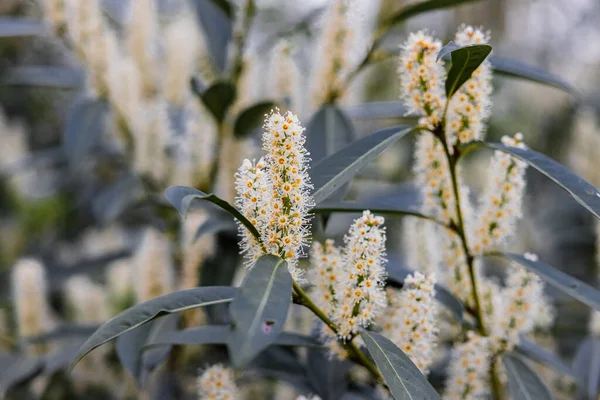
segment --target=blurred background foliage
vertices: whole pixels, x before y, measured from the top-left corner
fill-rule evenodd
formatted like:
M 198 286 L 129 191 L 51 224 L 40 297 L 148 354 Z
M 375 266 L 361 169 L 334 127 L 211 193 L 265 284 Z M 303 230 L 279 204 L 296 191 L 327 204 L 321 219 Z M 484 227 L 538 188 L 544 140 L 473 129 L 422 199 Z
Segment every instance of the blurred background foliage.
M 183 184 L 218 193 L 231 201 L 233 173 L 243 158 L 259 147 L 256 132 L 264 114 L 275 104 L 296 111 L 306 126 L 323 103 L 334 100 L 352 121 L 357 137 L 402 121 L 394 56 L 365 67 L 345 93 L 319 93 L 320 84 L 314 70 L 323 44 L 320 39 L 327 0 L 287 2 L 275 0 L 256 0 L 251 28 L 244 35 L 244 21 L 229 22 L 227 15 L 243 5 L 223 0 L 155 0 L 160 46 L 173 57 L 197 46 L 188 76 L 178 76 L 184 83 L 179 104 L 177 94 L 168 94 L 168 87 L 182 87 L 167 65 L 148 72 L 157 83 L 157 88 L 145 88 L 144 96 L 160 105 L 148 112 L 146 129 L 162 122 L 150 114 L 164 112 L 175 135 L 185 136 L 190 113 L 201 113 L 198 138 L 169 142 L 165 152 L 145 155 L 150 163 L 143 171 L 128 149 L 133 123 L 124 116 L 107 119 L 103 101 L 116 105 L 113 97 L 127 94 L 129 82 L 116 80 L 122 92 L 106 95 L 90 81 L 90 66 L 77 55 L 79 42 L 70 40 L 64 26 L 52 26 L 44 12 L 44 0 L 1 0 L 0 5 L 0 257 L 0 302 L 6 322 L 0 322 L 0 334 L 8 343 L 15 338 L 10 299 L 10 270 L 21 256 L 36 257 L 46 266 L 54 314 L 68 316 L 68 305 L 61 293 L 67 279 L 83 274 L 102 284 L 109 284 L 106 271 L 123 262 L 135 263 L 132 256 L 148 239 L 148 225 L 161 230 L 173 243 L 173 261 L 180 277 L 190 270 L 184 264 L 202 265 L 198 277 L 192 273 L 191 284 L 227 285 L 233 281 L 239 261 L 232 226 L 204 227 L 212 242 L 199 260 L 189 254 L 200 254 L 190 238 L 205 221 L 201 216 L 188 227 L 181 227 L 176 213 L 160 198 L 168 184 Z M 415 16 L 396 26 L 382 41 L 382 48 L 394 55 L 409 32 L 426 28 L 448 42 L 461 22 L 491 29 L 494 55 L 521 61 L 560 78 L 559 83 L 571 86 L 571 92 L 501 75 L 494 79 L 493 112 L 487 137 L 496 142 L 503 135 L 522 131 L 529 146 L 569 166 L 595 185 L 600 186 L 598 167 L 593 163 L 600 151 L 593 137 L 599 135 L 600 88 L 600 3 L 594 0 L 481 0 Z M 535 171 L 529 171 L 525 216 L 515 248 L 534 252 L 569 274 L 587 282 L 597 282 L 596 246 L 593 219 L 563 192 Z M 353 199 L 387 191 L 410 179 L 411 144 L 404 140 L 388 151 L 354 181 L 348 196 Z M 568 360 L 587 331 L 588 310 L 582 304 L 553 292 L 559 315 L 554 329 L 560 354 Z M 132 15 L 132 0 L 100 0 L 103 23 L 115 32 L 117 42 L 126 48 Z M 413 2 L 398 0 L 365 1 L 354 11 L 358 21 L 382 21 Z M 484 152 L 469 158 L 465 171 L 471 185 L 482 188 Z M 287 57 L 292 63 L 298 82 L 282 82 L 272 64 L 275 57 Z M 374 26 L 358 23 L 350 34 L 360 44 L 341 55 L 344 60 L 362 56 L 360 41 Z M 390 253 L 400 252 L 400 225 L 396 218 L 387 219 Z M 328 223 L 328 236 L 341 235 L 352 216 L 332 216 Z M 169 32 L 169 26 L 193 14 L 189 36 Z M 201 170 L 177 174 L 182 169 L 196 156 L 202 159 Z M 235 54 L 226 46 L 230 36 L 234 42 L 245 40 L 243 54 Z M 130 294 L 111 310 L 111 315 L 140 299 Z M 78 141 L 82 132 L 98 132 L 91 142 Z M 163 158 L 172 160 L 159 174 L 152 171 Z M 10 24 L 17 20 L 25 23 L 17 35 Z M 162 57 L 147 48 L 150 63 Z M 113 139 L 119 132 L 126 139 Z M 55 390 L 67 390 L 58 383 Z M 243 110 L 250 110 L 242 121 Z

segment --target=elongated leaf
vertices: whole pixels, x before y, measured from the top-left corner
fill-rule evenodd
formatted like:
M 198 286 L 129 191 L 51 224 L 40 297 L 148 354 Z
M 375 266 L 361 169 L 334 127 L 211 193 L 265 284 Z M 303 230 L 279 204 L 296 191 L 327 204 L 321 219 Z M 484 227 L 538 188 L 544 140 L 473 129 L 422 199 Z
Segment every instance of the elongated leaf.
M 573 371 L 578 383 L 578 390 L 582 395 L 582 397 L 592 400 L 596 400 L 599 391 L 600 377 L 600 339 L 592 337 L 587 337 L 578 347 L 573 362 Z
M 309 349 L 307 356 L 307 375 L 311 383 L 317 390 L 315 394 L 318 394 L 322 400 L 337 400 L 341 398 L 343 393 L 347 391 L 349 383 L 348 374 L 352 366 L 348 361 L 335 358 L 332 359 L 325 349 Z
M 81 162 L 87 157 L 88 153 L 98 142 L 103 131 L 104 127 L 105 118 L 109 110 L 108 104 L 104 101 L 96 99 L 84 99 L 74 107 L 67 122 L 63 143 L 65 154 L 70 162 L 75 166 Z
M 352 142 L 355 138 L 354 128 L 351 121 L 348 118 L 339 108 L 333 105 L 324 105 L 312 118 L 308 124 L 305 132 L 306 138 L 306 147 L 310 154 L 313 164 L 315 164 L 338 151 L 345 146 Z
M 517 254 L 501 252 L 491 253 L 488 256 L 499 256 L 516 262 L 532 272 L 536 274 L 551 285 L 574 298 L 595 309 L 600 311 L 600 291 L 589 285 L 560 271 L 553 267 L 540 261 L 533 261 L 521 255 Z
M 142 192 L 142 187 L 140 182 L 135 176 L 129 175 L 118 179 L 107 187 L 100 191 L 94 198 L 92 202 L 92 211 L 96 220 L 105 225 L 115 220 L 123 214 L 126 210 L 138 197 Z
M 60 67 L 32 66 L 21 66 L 8 69 L 4 71 L 1 79 L 0 84 L 4 85 L 19 86 L 36 86 L 57 89 L 77 89 L 83 86 L 84 82 L 84 76 L 81 70 L 72 68 Z
M 549 178 L 565 190 L 580 204 L 597 218 L 600 219 L 600 191 L 594 186 L 575 174 L 559 163 L 540 153 L 530 149 L 522 149 L 497 143 L 476 142 L 466 146 L 466 152 L 482 147 L 498 150 L 509 154 L 523 161 Z
M 520 61 L 494 55 L 489 58 L 494 71 L 497 74 L 518 78 L 548 85 L 565 91 L 572 94 L 577 95 L 577 91 L 570 83 L 559 77 L 541 69 L 524 63 Z
M 464 306 L 460 300 L 444 287 L 436 283 L 435 288 L 435 298 L 450 311 L 454 314 L 458 322 L 462 323 L 464 316 Z M 410 274 L 416 272 L 401 265 L 401 263 L 396 258 L 390 257 L 389 263 L 386 269 L 387 273 L 388 282 L 395 283 L 402 285 L 406 277 Z
M 152 341 L 148 342 L 144 347 L 152 347 L 164 345 L 190 345 L 213 344 L 226 344 L 231 327 L 228 325 L 207 325 L 176 331 L 167 332 L 158 336 Z M 286 332 L 281 332 L 273 344 L 281 346 L 295 346 L 318 347 L 322 344 L 312 337 L 294 333 Z
M 55 329 L 47 333 L 33 337 L 27 337 L 23 339 L 26 343 L 37 343 L 65 339 L 70 339 L 80 337 L 87 337 L 94 333 L 99 327 L 99 325 L 84 325 L 62 324 Z
M 24 355 L 15 355 L 10 364 L 0 371 L 0 397 L 3 397 L 3 393 L 4 393 L 13 387 L 30 379 L 38 375 L 42 371 L 44 364 L 44 359 L 40 357 L 31 357 Z
M 423 1 L 409 5 L 404 7 L 389 18 L 386 22 L 387 25 L 392 26 L 400 23 L 416 15 L 427 12 L 457 6 L 461 4 L 473 2 L 478 0 L 429 0 L 427 1 Z
M 440 58 L 446 61 L 450 61 L 451 59 L 450 54 L 451 52 L 460 48 L 457 44 L 451 41 L 441 48 L 438 54 L 436 60 L 438 62 Z
M 297 353 L 289 349 L 277 346 L 271 346 L 256 357 L 250 364 L 247 369 L 251 369 L 263 377 L 272 378 L 289 383 L 300 393 L 309 394 L 315 393 L 315 388 L 312 387 L 306 374 L 306 369 L 299 359 Z
M 81 346 L 85 341 L 85 339 L 77 339 L 75 340 L 71 340 L 66 344 L 55 351 L 46 356 L 43 370 L 43 374 L 49 376 L 59 371 L 68 370 L 71 362 L 79 350 Z
M 225 231 L 235 233 L 233 232 L 237 232 L 237 225 L 230 218 L 224 219 L 211 218 L 200 225 L 196 231 L 194 237 L 194 241 L 198 240 L 202 236 L 214 234 Z
M 490 53 L 492 49 L 492 47 L 486 44 L 479 44 L 475 45 L 469 45 L 450 51 L 451 61 L 451 66 L 448 72 L 445 85 L 447 98 L 450 98 L 471 76 L 475 71 L 483 62 Z
M 192 201 L 196 199 L 208 201 L 220 207 L 229 213 L 241 223 L 258 239 L 261 237 L 255 227 L 234 207 L 227 202 L 219 198 L 213 194 L 206 194 L 198 190 L 189 187 L 181 186 L 171 186 L 165 191 L 166 196 L 169 201 L 179 212 L 184 219 Z
M 537 345 L 531 341 L 525 338 L 521 338 L 520 342 L 516 348 L 517 352 L 531 359 L 551 368 L 560 373 L 567 376 L 575 377 L 575 374 L 572 368 L 561 360 L 551 352 Z
M 235 137 L 240 138 L 246 137 L 256 130 L 262 127 L 266 115 L 275 107 L 275 103 L 271 101 L 265 101 L 263 102 L 257 103 L 243 110 L 237 117 L 234 127 L 234 133 Z
M 44 33 L 44 27 L 39 21 L 27 19 L 4 17 L 0 16 L 0 38 L 28 37 L 40 35 Z
M 204 36 L 207 40 L 210 55 L 214 65 L 220 73 L 226 69 L 228 47 L 233 31 L 233 27 L 231 19 L 224 4 L 229 4 L 224 0 L 195 0 L 192 2 L 195 7 L 197 17 L 201 25 L 204 32 Z M 231 6 L 228 11 L 231 12 Z
M 229 82 L 217 82 L 202 92 L 197 93 L 200 97 L 204 104 L 218 122 L 223 121 L 228 109 L 234 100 L 236 95 L 236 90 Z M 197 86 L 191 86 L 194 88 Z
M 407 400 L 426 399 L 430 400 L 441 399 L 439 395 L 416 366 L 412 362 L 398 347 L 385 337 L 379 334 L 365 330 L 360 333 L 369 352 L 374 360 L 395 400 Z
M 278 257 L 270 255 L 260 256 L 254 267 L 249 271 L 230 306 L 230 310 L 232 321 L 232 329 L 228 338 L 228 344 L 229 354 L 233 364 L 239 367 L 246 365 L 259 353 L 271 344 L 275 342 L 283 328 L 289 308 L 292 290 L 292 279 L 288 271 L 286 262 Z
M 327 198 L 345 183 L 349 181 L 359 172 L 385 150 L 391 146 L 401 138 L 412 132 L 412 128 L 404 126 L 396 126 L 378 131 L 366 137 L 360 139 L 346 146 L 339 151 L 316 164 L 312 169 L 310 173 L 314 188 L 313 195 L 315 202 L 318 204 Z
M 230 302 L 235 294 L 236 289 L 232 287 L 200 287 L 180 291 L 161 296 L 136 305 L 117 315 L 102 325 L 84 344 L 72 362 L 72 369 L 78 361 L 95 348 L 162 315 L 215 304 Z
M 512 400 L 552 400 L 552 396 L 549 390 L 535 372 L 530 369 L 518 356 L 509 353 L 504 355 L 502 359 L 506 368 L 511 396 Z
M 400 101 L 389 101 L 387 102 L 369 102 L 345 107 L 344 110 L 347 116 L 352 119 L 381 119 L 404 118 L 414 119 L 414 116 L 404 116 L 408 110 L 405 104 Z

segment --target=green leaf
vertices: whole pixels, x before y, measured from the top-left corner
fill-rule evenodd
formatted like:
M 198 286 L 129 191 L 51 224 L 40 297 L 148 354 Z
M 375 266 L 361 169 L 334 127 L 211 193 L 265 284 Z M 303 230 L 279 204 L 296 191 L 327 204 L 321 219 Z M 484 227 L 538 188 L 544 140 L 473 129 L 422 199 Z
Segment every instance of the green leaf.
M 107 225 L 121 216 L 127 209 L 143 192 L 143 188 L 139 180 L 136 176 L 130 175 L 117 179 L 106 187 L 99 191 L 93 198 L 91 206 L 92 212 L 96 220 L 103 225 Z
M 59 371 L 65 371 L 69 369 L 71 362 L 79 350 L 81 346 L 85 341 L 85 339 L 78 339 L 74 340 L 72 339 L 55 351 L 45 356 L 44 368 L 42 373 L 47 376 L 50 376 Z
M 218 344 L 226 344 L 231 327 L 228 325 L 207 325 L 175 331 L 166 332 L 159 335 L 145 345 L 146 348 L 151 347 L 167 345 L 195 345 Z M 320 347 L 321 343 L 312 337 L 290 332 L 281 332 L 273 344 L 281 346 L 293 346 Z
M 230 358 L 236 367 L 241 367 L 247 364 L 260 352 L 275 342 L 283 328 L 289 308 L 292 291 L 292 279 L 287 268 L 287 262 L 277 256 L 265 255 L 259 258 L 255 266 L 250 269 L 230 306 L 230 312 L 232 320 L 232 327 L 227 343 Z
M 185 217 L 189 209 L 191 202 L 195 199 L 208 201 L 218 206 L 229 213 L 241 223 L 260 241 L 260 235 L 256 229 L 237 209 L 227 202 L 219 198 L 213 194 L 206 194 L 198 190 L 189 187 L 181 186 L 172 186 L 167 188 L 165 194 L 170 203 L 178 210 L 183 219 Z
M 600 291 L 589 285 L 560 271 L 553 267 L 540 261 L 533 261 L 527 258 L 522 255 L 504 252 L 495 252 L 487 254 L 487 256 L 498 256 L 516 262 L 532 272 L 534 272 L 551 285 L 574 298 L 595 309 L 600 311 Z
M 478 0 L 430 0 L 428 1 L 421 1 L 404 7 L 385 21 L 385 25 L 392 26 L 399 24 L 412 17 L 422 13 L 457 6 L 461 4 L 473 2 Z
M 400 118 L 405 119 L 415 119 L 415 116 L 407 116 L 405 115 L 408 110 L 404 102 L 398 101 L 389 101 L 385 102 L 369 102 L 345 107 L 344 110 L 347 116 L 352 119 L 396 119 Z
M 550 392 L 538 375 L 527 366 L 518 356 L 508 353 L 502 357 L 506 369 L 511 397 L 514 400 L 552 400 L 552 396 Z
M 215 218 L 210 218 L 199 226 L 194 236 L 194 242 L 198 240 L 202 236 L 214 234 L 225 231 L 234 233 L 237 232 L 237 225 L 229 218 L 225 219 Z
M 600 219 L 600 191 L 582 178 L 576 175 L 557 162 L 542 154 L 530 149 L 522 149 L 497 143 L 475 142 L 467 145 L 464 149 L 463 155 L 477 148 L 485 147 L 507 153 L 523 161 L 549 178 L 570 194 L 576 201 L 597 218 Z
M 253 105 L 240 112 L 235 122 L 234 129 L 234 136 L 237 138 L 241 138 L 246 137 L 256 130 L 262 127 L 265 117 L 276 105 L 273 101 L 264 101 Z
M 71 367 L 72 369 L 84 356 L 97 347 L 162 315 L 179 312 L 189 309 L 207 306 L 213 304 L 218 304 L 232 301 L 236 289 L 232 287 L 199 287 L 191 289 L 183 290 L 167 294 L 136 305 L 128 309 L 107 321 L 85 342 L 72 362 Z
M 16 18 L 12 17 L 4 17 L 0 16 L 0 38 L 28 37 L 42 35 L 44 32 L 44 28 L 43 24 L 36 20 Z
M 207 43 L 210 55 L 214 65 L 219 72 L 223 72 L 226 68 L 229 44 L 233 34 L 233 26 L 231 18 L 233 14 L 231 6 L 227 0 L 194 0 L 192 3 L 195 9 L 197 18 L 204 32 L 203 38 L 207 38 Z
M 351 121 L 348 118 L 339 108 L 334 105 L 324 105 L 312 118 L 308 124 L 305 132 L 306 140 L 306 147 L 310 154 L 313 165 L 338 151 L 350 143 L 355 139 L 355 131 Z
M 310 172 L 311 178 L 314 188 L 313 195 L 315 203 L 318 204 L 327 198 L 345 183 L 349 181 L 379 155 L 401 138 L 412 132 L 413 128 L 402 126 L 395 126 L 389 128 L 383 129 L 363 138 L 355 141 L 346 146 L 339 151 L 316 164 Z
M 4 398 L 3 394 L 13 387 L 30 379 L 36 376 L 42 371 L 44 364 L 44 359 L 40 357 L 32 357 L 20 354 L 11 355 L 8 365 L 2 367 L 0 371 L 0 397 Z
M 600 375 L 600 339 L 593 337 L 587 337 L 577 348 L 573 362 L 573 371 L 578 383 L 578 388 L 584 398 L 591 400 L 596 400 L 599 391 Z
M 64 134 L 63 143 L 65 154 L 72 165 L 76 166 L 80 163 L 87 157 L 89 152 L 99 141 L 104 129 L 105 119 L 109 111 L 109 106 L 105 101 L 96 99 L 89 98 L 81 101 L 73 108 L 66 124 L 66 129 Z
M 47 333 L 32 337 L 27 337 L 23 338 L 23 342 L 30 344 L 40 343 L 64 339 L 71 339 L 79 337 L 86 337 L 94 333 L 99 327 L 99 325 L 88 325 L 66 324 L 61 324 L 55 329 Z
M 348 374 L 353 365 L 349 361 L 336 358 L 332 358 L 327 349 L 309 349 L 307 353 L 307 376 L 312 385 L 316 388 L 316 392 L 322 400 L 334 399 L 341 399 L 349 384 Z
M 364 330 L 360 334 L 363 339 L 368 350 L 375 362 L 392 394 L 396 400 L 405 400 L 428 399 L 428 400 L 441 399 L 439 395 L 416 366 L 412 362 L 407 355 L 402 352 L 396 345 L 382 335 Z
M 451 61 L 451 66 L 448 72 L 445 85 L 447 98 L 450 99 L 459 89 L 472 75 L 475 71 L 485 60 L 492 50 L 492 46 L 485 44 L 479 44 L 475 45 L 469 45 L 450 51 Z
M 3 74 L 0 80 L 0 84 L 14 86 L 36 86 L 56 89 L 71 90 L 81 88 L 84 84 L 84 77 L 80 69 L 62 67 L 30 66 L 20 66 L 7 69 Z
M 223 121 L 229 108 L 235 99 L 236 93 L 236 88 L 227 82 L 217 82 L 205 90 L 200 93 L 197 85 L 191 85 L 207 108 L 219 123 Z
M 521 338 L 520 343 L 516 346 L 515 350 L 522 355 L 551 368 L 563 375 L 568 376 L 575 377 L 575 374 L 572 368 L 561 360 L 551 352 L 537 345 L 531 341 L 525 338 Z
M 435 284 L 435 296 L 436 300 L 446 307 L 453 313 L 459 323 L 462 323 L 464 318 L 464 306 L 460 300 L 447 289 L 439 284 Z M 401 265 L 400 261 L 390 256 L 389 262 L 386 268 L 388 283 L 397 283 L 399 286 L 403 284 L 405 278 L 410 274 L 416 272 Z
M 563 79 L 539 68 L 531 66 L 519 61 L 500 56 L 492 55 L 489 59 L 496 74 L 505 75 L 505 76 L 518 78 L 551 86 L 557 88 L 574 95 L 578 95 L 577 90 L 569 83 Z

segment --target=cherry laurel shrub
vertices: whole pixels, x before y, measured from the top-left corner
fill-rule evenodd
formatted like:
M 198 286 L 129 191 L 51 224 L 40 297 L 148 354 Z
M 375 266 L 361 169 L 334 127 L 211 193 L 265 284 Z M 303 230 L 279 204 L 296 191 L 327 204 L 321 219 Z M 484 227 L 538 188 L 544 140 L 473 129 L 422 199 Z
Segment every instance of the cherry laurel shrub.
M 0 391 L 6 391 L 35 378 L 66 370 L 80 393 L 88 386 L 109 386 L 123 396 L 145 392 L 158 398 L 180 398 L 185 390 L 200 399 L 489 399 L 547 399 L 583 395 L 594 399 L 598 391 L 598 361 L 589 360 L 597 349 L 598 313 L 591 322 L 592 336 L 582 345 L 573 367 L 539 344 L 541 336 L 548 339 L 557 312 L 546 290 L 547 284 L 600 312 L 600 291 L 556 269 L 529 252 L 510 251 L 519 238 L 528 168 L 537 170 L 562 188 L 590 213 L 600 220 L 600 191 L 555 161 L 529 148 L 521 132 L 503 136 L 499 142 L 484 141 L 492 109 L 492 80 L 497 72 L 571 90 L 566 83 L 541 70 L 492 55 L 489 31 L 463 24 L 446 46 L 426 29 L 407 35 L 395 56 L 400 100 L 374 113 L 410 121 L 356 138 L 349 109 L 341 106 L 355 77 L 366 67 L 390 56 L 381 45 L 385 35 L 408 17 L 453 3 L 431 0 L 402 9 L 376 27 L 357 24 L 357 2 L 335 1 L 324 10 L 317 55 L 309 74 L 301 74 L 292 56 L 292 42 L 275 35 L 267 83 L 250 75 L 258 63 L 245 41 L 259 11 L 254 1 L 197 1 L 195 6 L 205 35 L 198 33 L 190 4 L 163 21 L 150 0 L 135 1 L 127 23 L 115 29 L 95 2 L 47 0 L 43 4 L 45 25 L 77 59 L 85 73 L 84 98 L 74 106 L 73 117 L 108 143 L 106 151 L 123 162 L 123 170 L 109 171 L 124 179 L 98 191 L 104 204 L 92 203 L 94 218 L 108 224 L 150 205 L 151 217 L 138 220 L 134 253 L 107 263 L 106 287 L 87 276 L 69 276 L 64 287 L 64 315 L 56 315 L 48 301 L 54 283 L 40 260 L 22 257 L 11 270 L 16 336 L 24 345 L 7 353 L 13 369 L 0 373 Z M 366 197 L 347 195 L 352 179 L 365 171 L 379 155 L 405 137 L 413 139 L 412 182 L 393 193 Z M 110 168 L 79 135 L 77 126 L 65 134 L 64 149 L 71 169 L 83 168 L 85 156 L 93 159 L 95 170 Z M 130 240 L 128 232 L 115 227 L 81 242 L 92 253 L 103 254 Z M 481 149 L 491 150 L 482 189 L 469 188 L 465 156 Z M 388 216 L 402 216 L 400 255 L 388 241 Z M 332 217 L 351 214 L 343 235 L 329 234 Z M 261 82 L 270 97 L 256 100 L 256 82 Z M 353 109 L 363 116 L 373 111 L 373 105 L 359 105 Z M 123 383 L 123 371 L 114 372 L 118 360 L 133 380 Z M 15 191 L 24 193 L 27 182 L 16 179 Z M 116 361 L 108 346 L 95 349 L 115 339 Z M 262 130 L 261 146 L 256 146 L 251 135 Z M 189 52 L 179 53 L 177 45 L 188 40 Z

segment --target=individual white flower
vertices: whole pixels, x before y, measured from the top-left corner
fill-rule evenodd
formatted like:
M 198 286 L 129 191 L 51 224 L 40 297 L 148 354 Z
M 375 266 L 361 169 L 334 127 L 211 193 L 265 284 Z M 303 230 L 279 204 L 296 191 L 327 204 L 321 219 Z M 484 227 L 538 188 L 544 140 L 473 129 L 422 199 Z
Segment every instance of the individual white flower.
M 255 165 L 245 159 L 236 176 L 236 184 L 237 194 L 236 205 L 257 229 L 260 235 L 262 246 L 258 242 L 244 226 L 240 224 L 240 231 L 243 237 L 242 252 L 246 254 L 247 265 L 252 266 L 262 253 L 280 256 L 288 262 L 288 267 L 294 279 L 300 278 L 300 271 L 296 267 L 298 258 L 303 255 L 303 248 L 308 242 L 310 217 L 308 213 L 314 203 L 310 193 L 312 187 L 308 173 L 308 157 L 304 146 L 305 138 L 303 134 L 304 129 L 300 124 L 296 115 L 289 112 L 282 115 L 277 111 L 273 111 L 266 119 L 263 137 L 263 148 L 267 154 Z
M 342 274 L 343 262 L 341 249 L 336 247 L 332 239 L 327 239 L 324 245 L 318 242 L 313 242 L 309 253 L 310 257 L 311 268 L 308 279 L 313 285 L 311 290 L 314 300 L 318 307 L 328 315 L 332 314 L 335 308 L 335 294 L 336 288 L 339 290 L 337 283 L 341 278 Z
M 13 268 L 12 275 L 12 289 L 17 331 L 20 337 L 27 337 L 40 335 L 52 329 L 51 320 L 47 289 L 46 274 L 44 267 L 40 261 L 30 258 L 24 258 L 17 261 Z M 44 351 L 43 347 L 35 346 L 30 348 L 34 352 L 39 353 Z
M 73 319 L 77 322 L 86 324 L 99 323 L 103 323 L 111 317 L 111 313 L 109 309 L 107 295 L 105 289 L 101 286 L 91 281 L 88 277 L 82 276 L 76 276 L 69 279 L 65 285 L 65 293 L 67 302 L 73 314 Z
M 458 139 L 458 143 L 466 143 L 470 141 L 483 139 L 485 131 L 485 124 L 490 115 L 491 106 L 492 76 L 491 63 L 486 59 L 473 73 L 470 79 L 462 85 L 456 93 L 451 98 L 446 116 L 446 135 L 450 144 L 454 144 Z M 471 26 L 462 25 L 456 34 L 455 41 L 459 46 L 478 44 L 485 44 L 489 42 L 489 33 L 483 32 L 481 28 L 475 28 Z
M 433 359 L 433 351 L 437 344 L 437 330 L 436 325 L 437 305 L 435 301 L 434 277 L 416 272 L 406 277 L 402 290 L 387 289 L 388 307 L 377 317 L 376 322 L 382 329 L 382 334 L 388 338 L 400 348 L 426 376 Z
M 336 304 L 332 318 L 339 328 L 338 334 L 341 339 L 347 339 L 358 332 L 359 327 L 368 327 L 376 317 L 387 305 L 386 294 L 383 288 L 386 276 L 385 266 L 386 260 L 385 244 L 386 240 L 385 229 L 382 225 L 384 221 L 383 217 L 375 216 L 369 211 L 364 211 L 362 217 L 355 220 L 344 238 L 344 250 L 342 258 L 342 269 L 338 282 L 336 282 L 335 299 Z
M 446 383 L 446 388 L 444 399 L 451 400 L 481 400 L 487 398 L 490 392 L 489 383 L 489 373 L 491 365 L 491 356 L 489 342 L 488 338 L 479 336 L 470 330 L 467 334 L 467 341 L 456 345 L 452 351 L 448 377 Z
M 400 96 L 409 109 L 409 113 L 422 117 L 421 124 L 432 129 L 441 122 L 444 104 L 446 100 L 444 91 L 445 73 L 442 60 L 437 61 L 437 55 L 442 46 L 440 41 L 435 39 L 425 31 L 411 33 L 401 48 L 398 70 L 401 86 L 401 92 Z
M 135 255 L 136 281 L 135 279 L 137 300 L 141 302 L 169 293 L 174 290 L 174 269 L 169 240 L 164 234 L 155 228 L 150 227 L 143 230 L 141 241 Z
M 474 239 L 470 245 L 474 254 L 480 254 L 486 251 L 498 248 L 513 234 L 516 221 L 522 216 L 522 200 L 525 187 L 525 175 L 527 164 L 504 152 L 495 151 L 488 170 L 488 180 L 480 201 L 474 234 Z M 527 148 L 522 141 L 522 134 L 518 133 L 512 138 L 506 136 L 501 139 L 505 145 L 521 148 Z
M 198 399 L 201 400 L 237 400 L 239 395 L 238 389 L 235 382 L 233 370 L 218 364 L 205 369 L 197 379 Z

